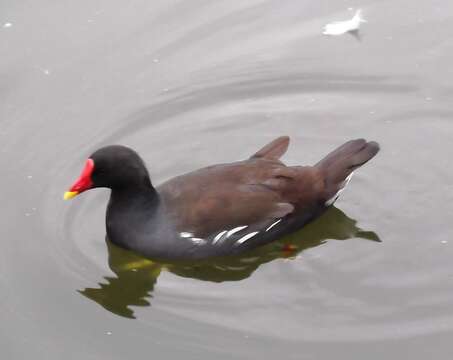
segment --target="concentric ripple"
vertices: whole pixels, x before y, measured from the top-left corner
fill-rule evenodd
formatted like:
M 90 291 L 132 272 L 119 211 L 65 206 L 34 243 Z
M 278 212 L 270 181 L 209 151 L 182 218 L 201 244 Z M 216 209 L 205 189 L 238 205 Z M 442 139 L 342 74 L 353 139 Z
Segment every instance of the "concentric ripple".
M 104 244 L 103 221 L 107 194 L 84 194 L 84 199 L 77 199 L 63 214 L 60 236 L 65 240 L 58 257 L 76 253 L 81 265 L 73 264 L 72 268 L 87 268 L 86 262 L 95 264 L 110 277 L 99 280 L 100 288 L 88 283 L 82 293 L 116 314 L 152 322 L 152 311 L 163 311 L 196 321 L 247 333 L 284 339 L 318 341 L 365 341 L 404 338 L 449 330 L 453 320 L 444 315 L 452 294 L 439 288 L 448 272 L 432 264 L 428 270 L 414 264 L 413 254 L 422 250 L 410 249 L 415 245 L 404 240 L 414 236 L 415 229 L 407 229 L 402 233 L 391 227 L 401 215 L 393 209 L 402 207 L 406 194 L 401 189 L 384 203 L 377 200 L 393 183 L 404 183 L 404 172 L 379 163 L 379 157 L 375 163 L 361 169 L 337 204 L 377 229 L 379 221 L 387 225 L 376 234 L 358 229 L 354 219 L 337 209 L 289 239 L 241 258 L 195 264 L 173 265 L 157 264 Z M 107 143 L 134 144 L 147 160 L 155 183 L 187 170 L 209 164 L 211 157 L 220 162 L 244 157 L 262 144 L 269 140 L 270 136 L 251 136 L 250 130 L 264 134 L 278 122 L 281 133 L 296 134 L 288 155 L 292 163 L 310 161 L 310 157 L 317 158 L 335 144 L 333 139 L 298 134 L 301 126 L 306 134 L 314 134 L 328 124 L 334 126 L 329 119 L 321 119 L 328 103 L 309 101 L 316 90 L 318 99 L 327 97 L 332 101 L 344 95 L 343 87 L 350 91 L 378 93 L 383 89 L 388 97 L 403 96 L 414 89 L 414 85 L 396 85 L 384 78 L 375 78 L 314 76 L 289 79 L 282 76 L 281 83 L 273 80 L 231 82 L 184 94 L 182 89 L 172 99 L 169 93 L 165 99 L 124 120 L 110 132 L 88 147 L 95 148 Z M 382 126 L 397 128 L 400 122 L 391 123 L 368 114 L 362 121 L 367 123 L 371 134 L 387 131 Z M 399 253 L 397 270 L 390 275 L 381 268 L 392 262 L 388 251 Z M 410 156 L 410 146 L 418 141 L 419 130 L 413 130 L 414 138 L 407 137 L 399 150 Z M 439 178 L 436 168 L 417 157 L 417 166 L 429 166 L 434 174 L 425 174 L 424 184 Z M 122 286 L 141 290 L 123 297 L 117 289 Z M 276 315 L 285 327 L 269 327 Z M 285 253 L 285 241 L 295 246 L 291 253 Z M 104 269 L 108 254 L 110 267 L 115 276 Z M 318 86 L 308 96 L 310 83 Z M 336 242 L 335 239 L 353 239 L 347 242 Z M 383 152 L 392 147 L 384 143 Z M 383 181 L 375 182 L 376 176 L 383 177 Z M 336 84 L 331 91 L 326 84 Z M 251 99 L 244 98 L 246 94 L 254 94 Z M 380 236 L 383 243 L 361 239 L 379 240 Z M 311 156 L 298 156 L 309 151 Z M 438 246 L 441 251 L 442 240 L 438 240 Z M 409 272 L 403 267 L 413 265 Z M 399 141 L 387 136 L 387 141 Z M 415 124 L 423 128 L 423 121 Z M 284 84 L 291 90 L 283 91 Z M 406 187 L 409 194 L 415 190 Z

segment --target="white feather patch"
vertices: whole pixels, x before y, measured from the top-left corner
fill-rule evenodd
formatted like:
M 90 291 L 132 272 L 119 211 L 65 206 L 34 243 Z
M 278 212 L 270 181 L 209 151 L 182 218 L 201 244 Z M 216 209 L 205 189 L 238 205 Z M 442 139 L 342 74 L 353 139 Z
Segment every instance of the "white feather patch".
M 242 244 L 243 243 L 253 237 L 257 234 L 258 234 L 258 231 L 254 232 L 253 232 L 246 235 L 242 237 L 238 240 L 237 239 L 236 245 Z
M 361 23 L 366 22 L 366 21 L 362 16 L 362 12 L 359 8 L 356 12 L 352 19 L 344 21 L 334 22 L 328 24 L 324 26 L 323 34 L 326 35 L 335 36 L 344 34 L 350 32 L 358 31 Z
M 188 232 L 181 232 L 180 235 L 181 237 L 186 238 L 193 237 L 193 234 Z
M 343 189 L 342 189 L 336 193 L 333 197 L 325 202 L 325 206 L 329 206 L 333 204 L 338 198 L 340 193 L 341 193 Z
M 341 187 L 333 197 L 325 202 L 325 206 L 329 206 L 333 204 L 338 198 L 350 181 L 354 173 L 355 172 L 351 172 L 348 176 L 343 182 L 342 186 Z
M 213 241 L 212 240 L 212 244 L 214 244 L 218 242 L 227 232 L 227 230 L 225 230 L 216 235 Z
M 345 180 L 343 184 L 342 188 L 345 188 L 347 186 L 351 179 L 354 174 L 354 172 L 351 172 Z
M 241 226 L 231 229 L 233 230 L 228 231 L 227 236 L 228 237 L 229 237 L 237 232 L 238 232 L 248 227 L 248 225 L 244 225 L 246 226 Z
M 280 222 L 281 222 L 282 219 L 280 219 L 270 225 L 265 231 L 267 232 L 268 231 L 271 229 Z

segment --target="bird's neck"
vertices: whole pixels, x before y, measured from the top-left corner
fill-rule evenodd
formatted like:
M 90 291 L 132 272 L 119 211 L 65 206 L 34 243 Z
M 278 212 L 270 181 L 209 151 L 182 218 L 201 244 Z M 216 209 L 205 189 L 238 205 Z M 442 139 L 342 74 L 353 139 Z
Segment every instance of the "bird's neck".
M 113 188 L 111 192 L 109 207 L 113 206 L 121 211 L 137 212 L 143 212 L 156 206 L 159 200 L 158 192 L 151 186 L 143 186 L 141 187 L 119 188 Z
M 107 234 L 110 240 L 118 245 L 128 248 L 133 248 L 137 239 L 132 236 L 125 237 L 126 229 L 134 229 L 134 233 L 140 233 L 143 229 L 147 228 L 148 224 L 153 218 L 159 206 L 160 200 L 157 191 L 152 187 L 141 187 L 143 188 L 117 189 L 112 189 L 109 203 L 107 207 L 106 220 Z

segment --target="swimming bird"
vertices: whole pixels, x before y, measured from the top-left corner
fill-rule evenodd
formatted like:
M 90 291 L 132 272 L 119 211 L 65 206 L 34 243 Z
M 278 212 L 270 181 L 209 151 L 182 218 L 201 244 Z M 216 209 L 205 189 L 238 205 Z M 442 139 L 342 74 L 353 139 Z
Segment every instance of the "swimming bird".
M 269 143 L 246 160 L 206 167 L 171 179 L 154 188 L 144 162 L 137 152 L 127 147 L 119 145 L 106 146 L 96 151 L 87 159 L 81 175 L 63 197 L 69 199 L 87 190 L 95 188 L 110 188 L 111 192 L 106 214 L 106 225 L 107 237 L 115 244 L 155 260 L 192 260 L 223 256 L 235 255 L 271 242 L 299 229 L 322 213 L 333 204 L 349 181 L 354 171 L 375 156 L 379 150 L 377 142 L 368 142 L 363 139 L 351 140 L 334 150 L 313 166 L 287 166 L 279 160 L 289 147 L 289 137 L 282 136 Z

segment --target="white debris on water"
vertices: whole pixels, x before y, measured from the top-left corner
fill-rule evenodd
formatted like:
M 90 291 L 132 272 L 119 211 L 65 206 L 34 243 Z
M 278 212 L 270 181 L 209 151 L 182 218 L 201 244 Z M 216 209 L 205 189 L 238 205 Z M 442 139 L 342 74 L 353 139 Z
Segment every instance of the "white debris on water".
M 12 23 L 8 23 L 10 22 L 6 23 L 3 25 L 3 28 L 8 28 L 12 26 Z
M 442 244 L 446 244 L 449 242 L 446 240 L 442 240 L 441 242 Z
M 156 58 L 154 59 L 153 60 L 154 63 L 158 63 L 159 61 L 160 60 Z
M 362 23 L 367 21 L 362 18 L 362 12 L 359 8 L 356 12 L 352 19 L 344 21 L 334 22 L 328 24 L 324 26 L 323 34 L 326 35 L 335 36 L 345 34 L 345 33 L 356 32 L 359 30 L 361 22 Z
M 107 331 L 106 334 L 107 335 L 112 335 L 112 332 L 111 331 Z
M 46 75 L 50 75 L 51 72 L 50 69 L 39 67 L 41 66 L 34 66 L 34 68 L 40 71 L 44 74 Z

